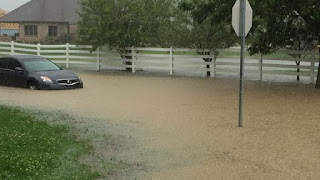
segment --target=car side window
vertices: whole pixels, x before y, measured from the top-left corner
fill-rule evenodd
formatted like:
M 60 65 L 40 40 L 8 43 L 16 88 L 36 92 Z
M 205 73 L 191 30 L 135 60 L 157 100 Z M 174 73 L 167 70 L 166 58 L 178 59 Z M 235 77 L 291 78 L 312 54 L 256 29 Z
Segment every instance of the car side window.
M 1 63 L 0 64 L 0 68 L 5 69 L 9 68 L 8 67 L 8 59 L 6 58 L 2 58 L 1 60 L 0 58 Z
M 22 67 L 21 63 L 16 60 L 14 60 L 15 62 L 15 67 L 14 65 L 15 69 L 17 67 L 23 68 Z
M 4 68 L 3 67 L 3 58 L 0 58 L 0 69 Z
M 9 59 L 8 60 L 8 69 L 13 70 L 15 70 L 15 62 L 16 60 L 11 58 Z

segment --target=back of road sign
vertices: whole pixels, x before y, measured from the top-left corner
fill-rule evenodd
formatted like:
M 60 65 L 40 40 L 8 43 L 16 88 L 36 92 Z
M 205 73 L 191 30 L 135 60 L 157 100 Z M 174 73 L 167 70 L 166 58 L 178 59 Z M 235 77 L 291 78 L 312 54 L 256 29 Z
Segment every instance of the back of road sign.
M 240 0 L 237 0 L 232 9 L 232 25 L 238 37 L 242 36 L 241 35 L 240 30 Z M 249 0 L 245 0 L 246 2 L 245 25 L 245 36 L 247 36 L 247 35 L 250 30 L 252 26 L 252 20 L 253 12 L 251 7 L 248 1 Z

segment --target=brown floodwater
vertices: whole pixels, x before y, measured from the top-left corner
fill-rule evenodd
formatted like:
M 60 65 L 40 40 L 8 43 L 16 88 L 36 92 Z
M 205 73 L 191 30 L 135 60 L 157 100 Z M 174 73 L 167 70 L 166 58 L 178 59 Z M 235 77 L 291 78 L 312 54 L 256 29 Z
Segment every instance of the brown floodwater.
M 234 80 L 209 79 L 203 78 L 157 77 L 116 74 L 80 72 L 85 85 L 84 89 L 58 91 L 35 91 L 24 89 L 5 87 L 0 87 L 0 103 L 44 110 L 61 110 L 68 113 L 86 117 L 94 117 L 111 120 L 120 124 L 130 124 L 133 128 L 138 146 L 134 149 L 127 149 L 127 157 L 145 163 L 146 168 L 141 171 L 139 179 L 320 179 L 320 91 L 308 85 L 251 81 L 245 81 L 244 112 L 244 128 L 238 128 L 238 81 Z

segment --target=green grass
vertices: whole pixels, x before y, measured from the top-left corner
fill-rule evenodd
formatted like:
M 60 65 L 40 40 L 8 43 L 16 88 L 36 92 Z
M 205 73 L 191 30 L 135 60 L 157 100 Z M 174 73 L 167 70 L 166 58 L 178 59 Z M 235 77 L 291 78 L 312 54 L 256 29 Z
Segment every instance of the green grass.
M 49 125 L 48 122 L 35 120 L 35 116 L 27 115 L 24 112 L 14 108 L 0 106 L 0 179 L 96 179 L 99 175 L 86 166 L 79 162 L 79 157 L 88 153 L 92 147 L 86 142 L 76 140 L 75 136 L 71 134 L 67 127 L 62 125 Z

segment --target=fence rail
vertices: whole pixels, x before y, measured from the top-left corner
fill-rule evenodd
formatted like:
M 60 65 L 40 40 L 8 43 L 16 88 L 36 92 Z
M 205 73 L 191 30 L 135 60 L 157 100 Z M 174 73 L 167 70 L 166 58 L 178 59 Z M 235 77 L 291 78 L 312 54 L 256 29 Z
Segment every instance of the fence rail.
M 67 69 L 71 66 L 81 66 L 84 68 L 99 70 L 103 69 L 120 70 L 130 69 L 133 73 L 137 71 L 156 71 L 165 72 L 170 75 L 179 74 L 196 74 L 209 75 L 213 77 L 228 74 L 235 74 L 239 73 L 239 68 L 240 64 L 239 59 L 240 49 L 236 48 L 222 49 L 217 57 L 211 54 L 209 50 L 200 51 L 200 50 L 184 48 L 152 48 L 130 47 L 126 48 L 127 52 L 124 56 L 103 48 L 99 48 L 95 51 L 91 52 L 92 46 L 88 45 L 80 46 L 68 44 L 62 45 L 25 44 L 13 42 L 0 42 L 0 56 L 9 55 L 19 55 L 23 54 L 40 55 L 50 59 L 59 64 L 63 64 Z M 280 50 L 274 54 L 266 56 L 246 56 L 245 63 L 245 74 L 258 80 L 263 80 L 265 76 L 271 75 L 279 77 L 286 76 L 295 77 L 299 76 L 309 78 L 310 83 L 314 83 L 316 77 L 319 64 L 316 50 L 312 51 L 292 51 Z

